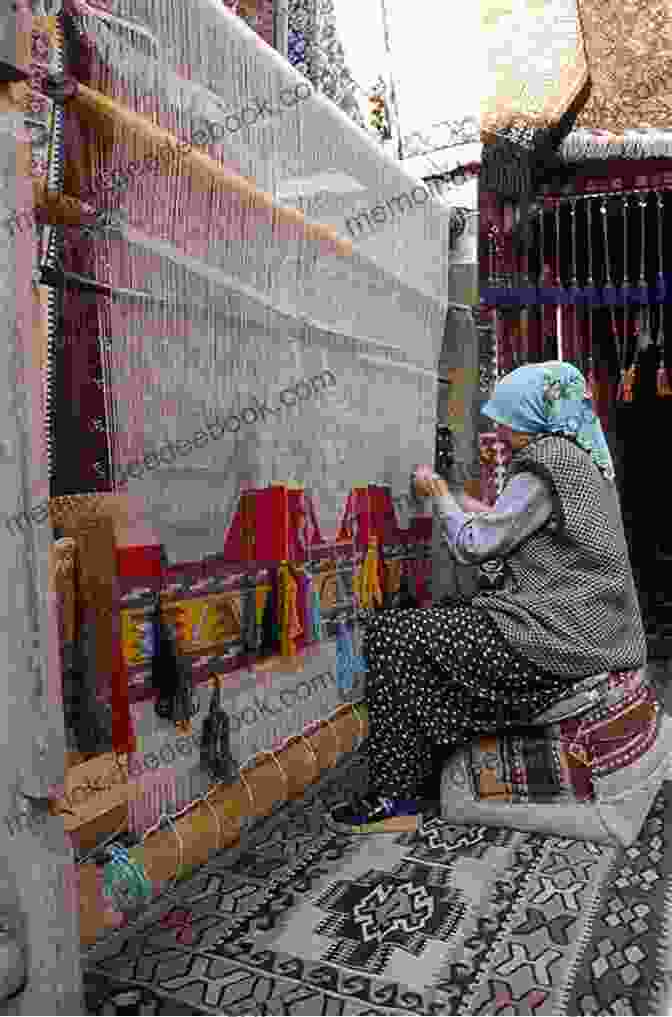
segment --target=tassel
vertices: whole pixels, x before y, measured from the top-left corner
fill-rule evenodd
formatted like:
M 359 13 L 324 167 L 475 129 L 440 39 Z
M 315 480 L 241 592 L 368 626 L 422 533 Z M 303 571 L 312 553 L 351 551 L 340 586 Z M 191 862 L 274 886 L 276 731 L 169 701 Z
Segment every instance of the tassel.
M 287 562 L 283 561 L 280 565 L 278 572 L 278 616 L 280 643 L 280 655 L 285 656 L 290 656 L 289 639 L 289 614 L 290 610 L 289 599 L 289 568 Z
M 597 387 L 598 384 L 595 372 L 592 354 L 589 358 L 587 376 L 586 380 L 587 384 L 587 388 L 586 397 L 594 401 L 596 397 Z
M 369 541 L 369 547 L 360 571 L 360 576 L 356 591 L 360 609 L 372 609 L 376 603 L 379 607 L 383 605 L 383 595 L 380 584 L 378 566 L 377 538 L 373 537 Z
M 208 773 L 213 780 L 218 782 L 232 783 L 237 776 L 238 772 L 236 764 L 231 755 L 230 732 L 230 722 L 228 714 L 223 710 L 221 700 L 221 688 L 219 682 L 215 676 L 215 686 L 211 699 L 209 713 L 203 722 L 200 757 L 201 768 Z
M 637 365 L 635 361 L 627 371 L 622 372 L 621 380 L 617 397 L 617 400 L 627 404 L 632 403 L 633 399 L 633 391 L 637 378 Z
M 130 708 L 128 672 L 124 658 L 120 639 L 113 650 L 115 665 L 113 671 L 112 704 L 112 746 L 115 754 L 123 754 L 135 751 L 136 741 Z
M 617 391 L 616 400 L 618 402 L 624 402 L 624 397 L 626 381 L 626 372 L 622 369 Z
M 311 594 L 311 635 L 313 641 L 322 641 L 321 601 L 319 591 L 312 587 Z
M 305 642 L 307 643 L 315 641 L 314 629 L 313 608 L 313 595 L 314 591 L 312 577 L 310 573 L 304 569 L 304 578 L 302 590 Z
M 356 667 L 351 635 L 347 626 L 343 622 L 338 622 L 337 628 L 336 669 L 337 687 L 341 693 L 348 693 L 352 691 L 354 680 L 354 672 Z
M 261 656 L 270 656 L 277 650 L 277 643 L 276 602 L 277 598 L 275 577 L 271 574 L 270 579 L 270 589 L 266 598 L 262 623 L 262 631 L 260 651 Z
M 298 635 L 303 637 L 302 642 L 302 646 L 308 643 L 311 637 L 311 629 L 309 608 L 310 602 L 309 598 L 310 588 L 310 581 L 305 569 L 301 569 L 297 581 L 297 601 Z
M 258 634 L 257 627 L 256 584 L 248 581 L 244 589 L 243 596 L 243 605 L 241 625 L 241 636 L 244 653 L 256 654 L 257 649 Z
M 296 638 L 302 633 L 297 607 L 297 594 L 298 588 L 296 582 L 291 574 L 288 562 L 284 561 L 280 566 L 278 576 L 279 598 L 280 650 L 282 656 L 296 657 Z
M 401 577 L 398 601 L 398 608 L 407 610 L 418 608 L 419 604 L 412 592 L 410 577 L 407 572 L 403 572 Z
M 155 709 L 157 716 L 165 719 L 169 718 L 177 725 L 188 725 L 196 711 L 197 705 L 194 700 L 193 684 L 190 662 L 179 652 L 173 633 L 164 620 L 160 595 L 156 597 L 153 620 L 155 652 L 152 659 L 151 678 L 153 687 L 158 690 L 158 694 Z
M 670 383 L 670 374 L 665 365 L 664 360 L 664 354 L 661 352 L 661 359 L 657 374 L 657 396 L 660 398 L 667 398 L 672 397 L 672 387 Z
M 667 398 L 672 397 L 672 387 L 670 386 L 669 375 L 665 366 L 661 365 L 658 370 L 657 375 L 657 396 L 660 398 Z

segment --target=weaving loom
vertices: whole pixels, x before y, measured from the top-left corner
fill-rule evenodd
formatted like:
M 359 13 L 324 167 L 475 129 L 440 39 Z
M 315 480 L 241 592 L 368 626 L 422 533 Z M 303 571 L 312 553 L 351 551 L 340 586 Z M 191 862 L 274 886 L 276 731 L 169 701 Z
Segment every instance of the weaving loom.
M 449 216 L 421 208 L 362 242 L 362 252 L 343 259 L 271 222 L 255 221 L 232 193 L 217 194 L 173 166 L 170 174 L 137 181 L 112 201 L 134 226 L 83 238 L 67 230 L 62 267 L 121 289 L 150 291 L 153 301 L 113 294 L 105 302 L 100 341 L 110 349 L 97 377 L 82 377 L 81 338 L 77 366 L 65 363 L 72 344 L 65 342 L 63 376 L 80 374 L 80 399 L 89 403 L 91 450 L 78 478 L 66 481 L 67 468 L 55 463 L 56 482 L 68 485 L 62 492 L 102 489 L 129 463 L 165 440 L 189 437 L 208 419 L 265 403 L 277 409 L 277 393 L 285 384 L 312 377 L 328 366 L 339 381 L 330 407 L 320 400 L 273 418 L 274 428 L 251 428 L 191 456 L 189 463 L 128 483 L 131 496 L 138 488 L 171 559 L 218 551 L 239 490 L 272 482 L 298 482 L 319 494 L 322 525 L 333 531 L 345 494 L 360 476 L 398 486 L 407 468 L 426 452 L 434 414 L 434 371 L 445 313 Z M 256 94 L 271 95 L 293 79 L 284 64 L 232 15 L 203 2 L 194 53 L 187 52 L 187 38 L 169 36 L 175 15 L 154 5 L 133 5 L 133 19 L 145 23 L 163 51 L 182 47 L 175 65 L 197 67 L 200 80 L 218 84 L 217 96 L 178 77 L 166 65 L 141 55 L 154 74 L 152 86 L 115 65 L 121 53 L 138 53 L 119 27 L 94 16 L 84 18 L 91 85 L 189 138 L 190 119 L 184 107 L 202 97 L 203 115 L 222 118 L 214 99 L 228 108 L 243 109 L 246 97 L 229 68 L 241 65 Z M 287 175 L 302 175 L 309 192 L 311 176 L 339 171 L 333 187 L 347 173 L 350 193 L 333 193 L 333 221 L 340 222 L 356 201 L 365 206 L 408 187 L 408 180 L 326 102 L 317 96 L 249 131 L 245 146 L 231 133 L 210 150 L 221 165 L 255 181 L 265 191 L 282 192 Z M 97 169 L 106 159 L 114 165 L 137 155 L 138 137 L 113 126 L 105 143 L 66 106 L 65 165 L 73 173 L 76 144 Z M 395 441 L 389 427 L 370 430 L 365 462 L 356 462 L 360 419 L 373 420 L 396 401 Z M 62 385 L 62 404 L 56 412 L 55 458 L 79 425 Z M 69 286 L 65 330 L 73 330 L 90 310 Z M 419 394 L 410 401 L 393 398 L 410 384 Z M 384 475 L 371 477 L 372 462 L 383 463 Z M 217 45 L 206 43 L 207 31 L 217 32 Z M 408 420 L 398 417 L 402 404 L 409 406 Z M 117 13 L 130 18 L 129 4 Z M 225 488 L 225 499 L 212 495 Z M 395 454 L 405 444 L 405 458 Z
M 222 680 L 222 705 L 230 717 L 230 748 L 238 766 L 365 695 L 358 656 L 360 611 L 394 603 L 413 591 L 419 604 L 429 600 L 431 521 L 418 519 L 397 523 L 389 493 L 405 488 L 412 465 L 432 457 L 436 403 L 436 368 L 446 321 L 450 214 L 431 200 L 353 242 L 344 238 L 346 218 L 411 189 L 415 182 L 241 20 L 215 0 L 164 2 L 123 0 L 101 8 L 73 0 L 65 4 L 50 71 L 63 70 L 65 78 L 40 82 L 57 120 L 47 173 L 34 189 L 43 225 L 41 263 L 50 296 L 48 392 L 51 519 L 67 540 L 77 592 L 61 602 L 78 604 L 78 624 L 62 628 L 68 716 L 76 715 L 78 704 L 97 712 L 98 768 L 110 769 L 101 752 L 128 753 L 129 775 L 141 785 L 143 768 L 155 771 L 141 806 L 130 800 L 129 822 L 140 832 L 164 809 L 183 806 L 208 789 L 208 777 L 183 739 L 199 739 L 214 676 Z M 119 821 L 119 790 L 93 793 L 66 821 L 66 828 L 105 831 Z M 178 669 L 184 676 L 184 701 L 163 700 L 155 682 Z M 91 753 L 91 731 L 70 726 L 70 750 Z M 81 775 L 82 787 L 106 781 Z M 319 222 L 310 203 L 319 190 Z

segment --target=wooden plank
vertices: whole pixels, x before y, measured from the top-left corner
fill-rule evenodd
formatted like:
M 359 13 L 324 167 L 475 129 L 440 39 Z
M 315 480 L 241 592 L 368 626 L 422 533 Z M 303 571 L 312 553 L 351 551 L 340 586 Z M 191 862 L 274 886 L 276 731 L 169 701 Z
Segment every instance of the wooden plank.
M 0 677 L 0 804 L 3 814 L 0 837 L 0 913 L 20 942 L 27 965 L 27 984 L 17 997 L 1 1005 L 3 1014 L 85 1014 L 82 996 L 77 901 L 68 888 L 74 871 L 72 850 L 59 818 L 50 816 L 45 804 L 48 785 L 63 779 L 65 752 L 64 723 L 59 695 L 60 669 L 53 654 L 55 614 L 49 592 L 48 555 L 52 538 L 48 526 L 24 526 L 17 534 L 2 526 L 0 612 L 4 622 L 0 636 L 0 654 L 4 663 Z M 4 380 L 0 400 L 0 420 L 3 448 L 1 497 L 4 517 L 13 516 L 19 504 L 29 505 L 32 495 L 48 481 L 39 437 L 44 433 L 41 368 L 45 336 L 44 292 L 31 284 L 35 241 L 30 230 L 16 230 L 13 236 L 3 223 L 0 240 L 3 256 L 0 271 L 0 377 Z M 0 183 L 6 208 L 30 208 L 30 146 L 7 132 L 0 134 Z M 0 117 L 20 112 L 13 100 L 13 86 L 0 86 Z M 0 12 L 0 36 L 13 16 L 5 4 Z M 21 792 L 33 795 L 37 802 L 31 806 Z M 17 819 L 22 807 L 28 809 L 23 820 Z M 30 30 L 23 41 L 30 47 Z

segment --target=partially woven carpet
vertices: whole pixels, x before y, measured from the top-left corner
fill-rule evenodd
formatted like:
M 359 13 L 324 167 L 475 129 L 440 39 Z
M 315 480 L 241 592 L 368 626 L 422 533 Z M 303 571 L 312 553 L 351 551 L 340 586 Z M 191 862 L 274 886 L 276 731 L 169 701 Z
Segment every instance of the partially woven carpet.
M 353 754 L 300 802 L 283 807 L 249 833 L 242 848 L 222 853 L 134 926 L 92 949 L 85 960 L 87 1003 L 91 1014 L 226 1014 L 230 1015 L 357 1014 L 662 1014 L 670 982 L 668 951 L 671 919 L 663 914 L 672 884 L 672 837 L 670 833 L 671 785 L 664 785 L 638 841 L 628 850 L 482 827 L 456 827 L 431 819 L 420 834 L 353 838 L 332 832 L 324 820 L 325 807 L 342 795 L 344 787 L 358 787 L 364 772 L 364 756 Z

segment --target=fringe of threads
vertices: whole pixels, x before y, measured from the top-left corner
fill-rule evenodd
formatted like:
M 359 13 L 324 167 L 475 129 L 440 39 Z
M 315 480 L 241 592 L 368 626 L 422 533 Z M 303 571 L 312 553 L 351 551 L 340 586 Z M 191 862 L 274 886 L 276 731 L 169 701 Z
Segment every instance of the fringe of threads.
M 569 134 L 560 147 L 559 154 L 561 160 L 571 163 L 594 159 L 624 158 L 629 159 L 656 158 L 668 158 L 672 156 L 672 131 L 627 131 L 622 135 L 604 134 L 600 135 L 584 129 L 579 129 Z

